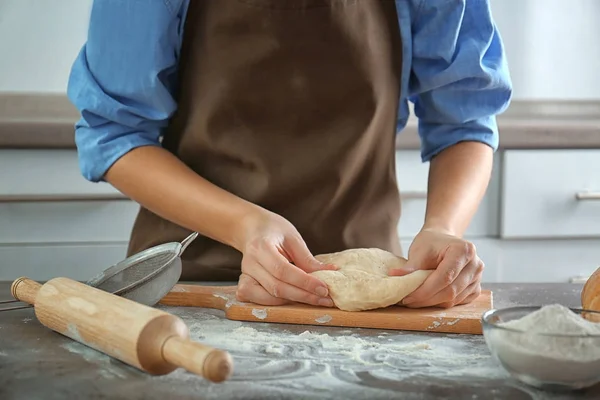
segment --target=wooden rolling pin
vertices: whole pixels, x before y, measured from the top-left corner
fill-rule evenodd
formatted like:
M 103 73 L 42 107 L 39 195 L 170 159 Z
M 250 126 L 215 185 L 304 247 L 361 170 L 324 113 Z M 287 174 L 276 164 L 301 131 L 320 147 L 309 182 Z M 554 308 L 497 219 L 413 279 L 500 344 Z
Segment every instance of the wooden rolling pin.
M 582 290 L 581 297 L 582 308 L 586 310 L 595 311 L 600 311 L 600 266 L 590 277 L 586 282 Z M 597 322 L 600 322 L 600 317 L 596 315 L 587 319 L 592 319 Z
M 37 319 L 45 326 L 74 340 L 122 361 L 127 364 L 154 375 L 165 375 L 180 367 L 214 382 L 222 382 L 231 375 L 233 362 L 231 357 L 228 353 L 189 340 L 189 329 L 181 319 L 173 315 L 100 290 L 67 278 L 54 278 L 43 285 L 24 277 L 14 281 L 10 288 L 14 298 L 34 306 Z

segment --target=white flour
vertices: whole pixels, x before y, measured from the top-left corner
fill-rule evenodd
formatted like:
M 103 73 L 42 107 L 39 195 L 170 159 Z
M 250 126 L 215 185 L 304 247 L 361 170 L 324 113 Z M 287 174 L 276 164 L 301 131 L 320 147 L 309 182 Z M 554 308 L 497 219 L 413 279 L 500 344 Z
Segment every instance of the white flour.
M 465 377 L 504 377 L 505 373 L 493 360 L 487 349 L 473 345 L 470 340 L 481 340 L 481 337 L 461 337 L 461 335 L 433 336 L 408 333 L 381 334 L 360 336 L 356 333 L 348 334 L 349 330 L 336 330 L 334 335 L 305 330 L 293 332 L 279 328 L 273 329 L 272 324 L 258 323 L 250 324 L 227 320 L 215 315 L 190 316 L 187 313 L 181 316 L 189 327 L 192 339 L 231 352 L 233 356 L 246 357 L 269 358 L 273 369 L 270 373 L 279 374 L 278 363 L 288 363 L 294 360 L 301 363 L 329 365 L 319 377 L 325 384 L 329 380 L 335 380 L 333 370 L 346 369 L 357 371 L 364 370 L 398 380 L 408 379 L 412 376 Z
M 499 358 L 510 368 L 518 373 L 529 375 L 540 381 L 563 383 L 600 380 L 600 325 L 586 320 L 562 305 L 553 304 L 544 307 L 526 316 L 516 320 L 506 322 L 500 325 L 520 332 L 497 330 L 489 338 L 497 349 Z M 548 334 L 563 335 L 560 337 L 552 336 Z
M 478 398 L 476 393 L 483 393 L 491 382 L 503 383 L 508 375 L 492 357 L 486 347 L 482 336 L 384 332 L 366 329 L 347 329 L 240 322 L 225 319 L 219 311 L 203 310 L 201 314 L 191 309 L 177 312 L 190 328 L 191 338 L 204 344 L 230 352 L 235 361 L 234 374 L 224 387 L 208 386 L 203 393 L 209 398 L 227 398 L 228 392 L 263 393 L 260 398 L 268 398 L 267 394 L 281 392 L 293 397 L 307 399 L 352 398 L 387 399 L 391 398 L 420 399 L 424 397 L 423 387 L 434 381 L 441 386 L 462 385 L 468 387 L 469 398 Z M 180 369 L 161 379 L 179 383 L 182 389 L 197 382 L 199 378 Z
M 229 351 L 235 360 L 234 374 L 226 384 L 212 384 L 197 376 L 181 369 L 160 377 L 143 376 L 149 379 L 172 383 L 173 395 L 190 396 L 202 392 L 205 399 L 269 399 L 298 398 L 307 399 L 368 398 L 372 400 L 398 398 L 409 400 L 426 398 L 423 388 L 433 382 L 440 387 L 460 385 L 468 394 L 466 398 L 484 398 L 481 393 L 487 393 L 490 384 L 502 385 L 508 375 L 491 356 L 486 347 L 482 336 L 386 332 L 364 329 L 344 329 L 325 327 L 284 326 L 267 323 L 244 323 L 225 319 L 219 310 L 197 310 L 190 308 L 175 310 L 190 328 L 191 338 L 204 344 Z M 132 372 L 100 353 L 73 341 L 62 346 L 68 351 L 79 354 L 97 366 L 102 377 L 123 380 Z
M 455 335 L 390 332 L 366 329 L 345 329 L 315 326 L 279 325 L 260 322 L 252 323 L 227 320 L 219 310 L 178 309 L 169 308 L 185 321 L 190 329 L 191 338 L 204 344 L 230 352 L 234 359 L 234 374 L 226 384 L 212 384 L 197 376 L 181 369 L 160 377 L 143 376 L 149 379 L 172 383 L 174 398 L 178 395 L 191 397 L 200 391 L 205 399 L 255 399 L 301 398 L 306 399 L 368 398 L 372 400 L 398 398 L 408 400 L 428 397 L 423 388 L 433 384 L 437 387 L 462 387 L 466 398 L 486 398 L 483 394 L 489 392 L 489 385 L 504 386 L 508 375 L 490 354 L 481 335 Z M 63 345 L 68 351 L 81 354 L 85 359 L 97 365 L 102 377 L 123 380 L 132 372 L 100 353 L 74 342 Z

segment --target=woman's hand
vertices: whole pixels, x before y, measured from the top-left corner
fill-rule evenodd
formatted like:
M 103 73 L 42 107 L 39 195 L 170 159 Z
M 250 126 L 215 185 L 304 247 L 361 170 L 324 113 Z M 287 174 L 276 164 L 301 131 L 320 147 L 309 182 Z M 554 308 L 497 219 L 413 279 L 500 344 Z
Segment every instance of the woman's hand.
M 316 260 L 310 252 L 301 236 L 291 223 L 279 215 L 265 211 L 256 216 L 249 217 L 244 223 L 244 231 L 241 249 L 243 256 L 241 269 L 242 273 L 238 283 L 237 296 L 238 300 L 265 305 L 279 305 L 291 302 L 296 302 L 329 307 L 333 307 L 333 302 L 328 296 L 328 288 L 324 283 L 308 273 L 324 269 L 335 269 L 334 266 L 325 265 Z
M 430 229 L 423 229 L 415 238 L 409 249 L 408 261 L 403 268 L 390 271 L 390 275 L 401 276 L 420 269 L 435 270 L 425 281 L 422 285 L 402 301 L 403 305 L 413 308 L 436 306 L 447 308 L 460 304 L 466 304 L 476 299 L 481 294 L 481 282 L 484 265 L 481 259 L 477 255 L 475 246 L 470 242 L 440 230 Z

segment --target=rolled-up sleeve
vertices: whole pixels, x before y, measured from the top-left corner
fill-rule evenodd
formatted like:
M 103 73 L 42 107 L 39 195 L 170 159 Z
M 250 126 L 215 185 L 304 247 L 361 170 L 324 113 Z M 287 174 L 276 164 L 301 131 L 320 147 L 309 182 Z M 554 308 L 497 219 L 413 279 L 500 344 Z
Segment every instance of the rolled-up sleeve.
M 504 46 L 491 14 L 489 1 L 447 0 L 422 0 L 415 12 L 412 27 L 412 64 L 408 92 L 409 100 L 414 103 L 414 112 L 418 120 L 418 129 L 421 142 L 421 154 L 423 161 L 428 161 L 442 150 L 462 141 L 477 141 L 487 144 L 494 150 L 498 149 L 499 137 L 496 116 L 508 107 L 512 94 L 512 86 L 505 54 Z
M 86 179 L 95 182 L 102 181 L 107 170 L 120 158 L 133 149 L 142 146 L 160 146 L 160 136 L 170 117 L 176 111 L 176 103 L 173 96 L 181 34 L 185 11 L 180 0 L 151 1 L 95 0 L 92 7 L 87 40 L 74 61 L 69 78 L 67 93 L 70 100 L 80 112 L 80 119 L 75 125 L 75 139 L 81 172 Z

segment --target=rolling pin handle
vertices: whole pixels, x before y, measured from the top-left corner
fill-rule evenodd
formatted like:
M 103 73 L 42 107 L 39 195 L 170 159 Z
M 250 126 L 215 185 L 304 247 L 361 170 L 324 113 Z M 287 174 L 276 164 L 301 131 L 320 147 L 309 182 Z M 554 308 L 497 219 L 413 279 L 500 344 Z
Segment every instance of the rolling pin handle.
M 26 277 L 20 277 L 13 282 L 11 286 L 11 293 L 14 298 L 19 301 L 24 302 L 31 305 L 35 305 L 35 300 L 38 293 L 42 286 L 41 284 L 30 279 Z
M 163 357 L 169 363 L 183 368 L 192 373 L 202 376 L 211 381 L 217 383 L 222 382 L 229 378 L 233 369 L 233 362 L 229 353 L 176 336 L 172 336 L 164 343 L 162 351 Z

